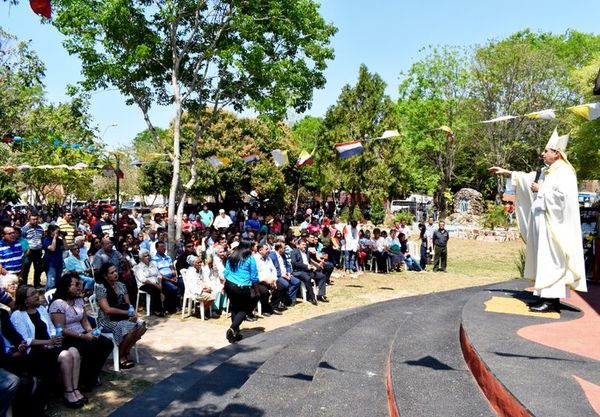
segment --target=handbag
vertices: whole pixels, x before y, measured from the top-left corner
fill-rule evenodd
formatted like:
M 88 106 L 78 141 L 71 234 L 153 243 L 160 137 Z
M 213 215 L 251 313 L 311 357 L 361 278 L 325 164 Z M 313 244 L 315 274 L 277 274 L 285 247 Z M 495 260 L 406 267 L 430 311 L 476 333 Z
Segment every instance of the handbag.
M 129 319 L 128 315 L 109 314 L 109 319 L 113 321 L 118 321 L 127 320 Z M 110 307 L 125 311 L 129 311 L 129 305 L 126 303 L 123 303 Z

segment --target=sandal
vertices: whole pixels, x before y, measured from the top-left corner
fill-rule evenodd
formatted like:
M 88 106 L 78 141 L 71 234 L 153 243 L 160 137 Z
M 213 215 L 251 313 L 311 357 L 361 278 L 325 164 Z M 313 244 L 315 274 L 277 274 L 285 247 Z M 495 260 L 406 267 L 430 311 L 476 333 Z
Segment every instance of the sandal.
M 82 400 L 70 401 L 64 396 L 63 397 L 63 404 L 69 408 L 74 409 L 78 409 L 83 407 L 84 403 Z M 71 394 L 75 395 L 73 391 L 64 391 L 64 394 Z
M 78 393 L 82 398 L 78 401 L 82 401 L 85 404 L 89 403 L 89 398 L 85 396 L 80 392 L 78 388 L 74 388 L 73 391 L 76 395 Z
M 125 361 L 120 362 L 120 368 L 123 369 L 130 369 L 134 367 L 136 363 L 131 360 L 127 360 Z

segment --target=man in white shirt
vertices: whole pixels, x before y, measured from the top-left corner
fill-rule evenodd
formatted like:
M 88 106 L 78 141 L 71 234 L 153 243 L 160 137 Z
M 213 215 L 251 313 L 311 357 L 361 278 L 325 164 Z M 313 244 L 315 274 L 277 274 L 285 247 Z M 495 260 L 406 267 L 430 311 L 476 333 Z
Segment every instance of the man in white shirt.
M 259 282 L 258 286 L 260 293 L 260 300 L 262 308 L 262 315 L 268 317 L 274 314 L 279 315 L 283 314 L 279 311 L 273 309 L 269 299 L 271 294 L 269 290 L 273 290 L 273 294 L 277 293 L 275 297 L 276 305 L 280 302 L 283 295 L 282 288 L 278 288 L 277 283 L 277 271 L 269 255 L 269 246 L 265 243 L 259 244 L 257 252 L 254 255 L 257 267 Z

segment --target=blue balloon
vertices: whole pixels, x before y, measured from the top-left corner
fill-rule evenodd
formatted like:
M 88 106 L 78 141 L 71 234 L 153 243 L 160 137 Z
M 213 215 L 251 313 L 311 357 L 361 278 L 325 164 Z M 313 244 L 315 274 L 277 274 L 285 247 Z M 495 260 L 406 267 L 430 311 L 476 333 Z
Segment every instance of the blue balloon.
M 14 136 L 13 139 L 13 141 L 17 142 L 22 141 L 22 138 L 19 136 Z
M 58 146 L 60 145 L 60 141 L 58 139 L 54 139 L 54 146 Z

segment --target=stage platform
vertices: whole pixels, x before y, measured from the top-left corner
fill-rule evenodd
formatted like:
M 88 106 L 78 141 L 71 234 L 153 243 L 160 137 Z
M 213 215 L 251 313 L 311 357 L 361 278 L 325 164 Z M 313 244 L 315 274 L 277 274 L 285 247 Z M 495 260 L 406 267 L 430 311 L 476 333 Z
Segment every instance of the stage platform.
M 532 298 L 526 290 L 528 283 L 520 279 L 493 285 L 398 299 L 327 315 L 251 337 L 205 356 L 147 390 L 114 412 L 112 416 L 124 417 L 155 416 L 358 416 L 399 416 L 406 417 L 459 416 L 596 416 L 600 415 L 600 286 L 591 286 L 589 294 L 575 295 L 563 303 L 564 312 L 560 315 L 528 314 L 525 302 Z

